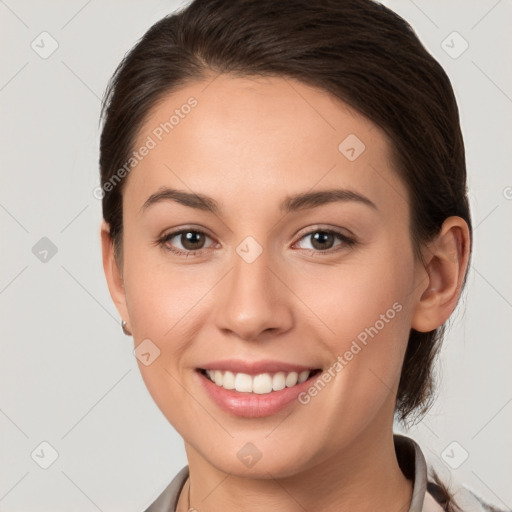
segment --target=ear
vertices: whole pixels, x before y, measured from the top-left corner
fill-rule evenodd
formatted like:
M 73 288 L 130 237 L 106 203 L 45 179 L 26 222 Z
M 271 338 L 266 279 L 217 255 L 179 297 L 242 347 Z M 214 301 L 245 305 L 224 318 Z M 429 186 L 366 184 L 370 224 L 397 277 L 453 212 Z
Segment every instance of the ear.
M 470 249 L 470 235 L 468 225 L 462 218 L 453 216 L 445 220 L 438 236 L 423 249 L 424 267 L 421 271 L 421 280 L 425 283 L 421 287 L 421 295 L 415 309 L 411 327 L 416 330 L 422 332 L 432 331 L 445 323 L 455 308 L 460 295 L 464 278 L 469 261 Z
M 103 220 L 101 226 L 101 239 L 103 266 L 106 279 L 111 297 L 122 319 L 127 322 L 127 328 L 130 329 L 130 325 L 122 273 L 122 269 L 120 269 L 115 257 L 113 241 L 110 235 L 110 225 Z

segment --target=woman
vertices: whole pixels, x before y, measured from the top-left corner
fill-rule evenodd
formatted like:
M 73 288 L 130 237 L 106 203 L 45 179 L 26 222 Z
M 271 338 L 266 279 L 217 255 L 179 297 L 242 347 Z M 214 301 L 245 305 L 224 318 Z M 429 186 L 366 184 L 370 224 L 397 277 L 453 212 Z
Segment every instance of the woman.
M 110 82 L 104 103 L 100 161 L 103 204 L 102 246 L 105 275 L 125 333 L 133 336 L 141 374 L 158 407 L 184 439 L 188 464 L 146 511 L 317 510 L 400 511 L 491 510 L 467 490 L 448 491 L 435 475 L 430 479 L 420 447 L 410 438 L 392 433 L 394 417 L 405 423 L 424 414 L 432 402 L 432 367 L 442 339 L 443 327 L 456 305 L 464 285 L 471 251 L 471 221 L 466 190 L 465 156 L 456 102 L 449 79 L 402 18 L 371 0 L 351 0 L 323 2 L 255 0 L 196 0 L 185 9 L 156 22 L 122 61 Z

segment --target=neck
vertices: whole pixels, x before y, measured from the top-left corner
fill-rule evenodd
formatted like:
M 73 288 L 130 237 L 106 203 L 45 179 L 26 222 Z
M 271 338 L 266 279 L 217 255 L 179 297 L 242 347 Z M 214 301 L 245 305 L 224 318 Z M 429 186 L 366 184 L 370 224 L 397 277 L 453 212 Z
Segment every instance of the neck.
M 190 509 L 205 512 L 220 510 L 227 512 L 243 510 L 247 512 L 259 512 L 278 509 L 284 512 L 302 512 L 306 510 L 321 510 L 325 512 L 338 512 L 342 510 L 357 510 L 361 512 L 408 512 L 412 496 L 412 482 L 406 479 L 399 467 L 394 447 L 392 431 L 381 433 L 370 430 L 361 434 L 347 447 L 318 464 L 294 475 L 283 478 L 274 478 L 269 473 L 269 478 L 252 479 L 222 472 L 210 464 L 188 444 L 186 445 L 190 477 L 181 494 L 177 509 L 178 512 L 185 512 Z M 190 504 L 187 498 L 190 492 Z

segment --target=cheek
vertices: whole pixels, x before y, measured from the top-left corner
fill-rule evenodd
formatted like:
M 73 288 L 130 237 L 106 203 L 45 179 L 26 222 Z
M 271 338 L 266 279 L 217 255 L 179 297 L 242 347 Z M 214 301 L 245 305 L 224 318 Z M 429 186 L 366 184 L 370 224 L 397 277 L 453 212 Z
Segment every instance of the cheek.
M 337 335 L 330 338 L 326 343 L 333 358 L 321 377 L 323 382 L 314 381 L 307 392 L 305 409 L 309 417 L 323 418 L 321 432 L 324 439 L 330 439 L 325 448 L 329 450 L 349 442 L 378 417 L 378 423 L 385 421 L 393 415 L 395 404 L 394 396 L 396 392 L 400 376 L 403 357 L 407 343 L 409 330 L 406 311 L 398 301 L 393 302 L 383 301 L 384 308 L 375 307 L 372 301 L 361 302 L 362 312 L 357 306 L 356 299 L 345 304 L 346 308 L 339 313 L 337 321 L 332 324 Z
M 212 269 L 208 272 L 199 271 L 199 266 L 171 264 L 158 249 L 146 250 L 126 244 L 125 287 L 128 308 L 135 346 L 149 341 L 157 347 L 158 356 L 148 367 L 138 360 L 139 369 L 147 388 L 156 404 L 175 427 L 179 429 L 180 424 L 201 413 L 200 409 L 195 410 L 195 403 L 183 390 L 186 385 L 184 371 L 190 368 L 188 352 L 190 342 L 198 337 L 198 331 L 203 328 L 205 318 L 203 314 L 214 307 L 215 293 L 214 288 L 223 272 L 218 269 Z
M 345 411 L 353 411 L 350 421 L 361 424 L 370 419 L 389 398 L 398 385 L 401 367 L 409 336 L 411 320 L 411 284 L 413 280 L 413 253 L 398 253 L 392 246 L 381 251 L 378 258 L 370 258 L 353 265 L 330 272 L 328 278 L 317 275 L 312 276 L 319 285 L 312 292 L 310 278 L 297 293 L 309 296 L 307 300 L 314 312 L 327 326 L 330 334 L 322 339 L 332 358 L 330 369 L 334 377 L 328 385 L 333 390 L 329 394 L 332 414 L 341 414 Z
M 127 242 L 126 247 L 125 272 L 125 288 L 132 329 L 136 339 L 152 338 L 156 340 L 171 339 L 179 341 L 180 337 L 172 334 L 179 331 L 183 321 L 190 322 L 190 318 L 194 318 L 194 307 L 205 295 L 215 282 L 215 275 L 210 275 L 200 271 L 192 265 L 178 265 L 167 260 L 162 249 L 153 247 L 149 249 L 131 247 Z
M 184 354 L 194 336 L 194 331 L 201 322 L 197 321 L 198 304 L 208 291 L 207 282 L 202 282 L 178 266 L 166 265 L 163 258 L 156 260 L 151 254 L 135 251 L 127 258 L 125 268 L 126 296 L 135 346 L 149 343 L 157 357 L 147 366 L 138 358 L 139 370 L 147 388 L 154 401 L 171 424 L 180 431 L 185 428 L 192 418 L 201 414 L 201 410 L 196 410 L 195 403 L 183 390 L 186 385 L 183 378 Z
M 397 250 L 392 243 L 387 245 L 381 244 L 378 250 L 356 254 L 344 263 L 331 267 L 320 266 L 310 269 L 294 281 L 294 291 L 311 309 L 328 329 L 330 339 L 329 344 L 336 353 L 343 349 L 346 343 L 359 336 L 363 342 L 366 337 L 379 335 L 383 346 L 387 339 L 400 332 L 408 331 L 409 311 L 413 296 L 410 292 L 414 277 L 413 253 Z

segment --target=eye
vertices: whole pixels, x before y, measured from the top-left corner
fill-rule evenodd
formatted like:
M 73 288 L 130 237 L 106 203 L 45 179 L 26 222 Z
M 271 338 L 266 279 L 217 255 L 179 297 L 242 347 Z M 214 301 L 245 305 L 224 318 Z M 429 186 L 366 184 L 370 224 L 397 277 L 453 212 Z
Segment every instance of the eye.
M 165 235 L 157 242 L 162 246 L 174 254 L 181 256 L 198 256 L 211 247 L 205 247 L 205 240 L 210 237 L 203 231 L 196 229 L 182 229 Z M 331 229 L 318 229 L 318 228 L 303 235 L 299 240 L 310 238 L 312 247 L 299 247 L 302 249 L 316 253 L 323 254 L 330 254 L 344 248 L 353 246 L 357 243 L 354 239 L 338 231 Z M 176 244 L 181 245 L 181 248 L 176 246 Z M 337 238 L 339 243 L 335 244 Z
M 311 248 L 305 247 L 300 248 L 321 254 L 326 253 L 330 254 L 344 248 L 353 246 L 356 242 L 354 239 L 338 231 L 330 229 L 316 229 L 309 232 L 302 236 L 300 240 L 306 239 L 309 237 L 311 241 Z M 335 246 L 336 238 L 341 242 Z
M 207 234 L 200 230 L 194 229 L 184 229 L 164 235 L 159 241 L 159 244 L 163 246 L 170 251 L 176 254 L 189 256 L 190 255 L 198 255 L 204 251 L 204 246 L 205 238 L 210 238 Z M 175 244 L 180 244 L 183 248 L 176 248 Z M 176 239 L 174 243 L 172 241 Z

